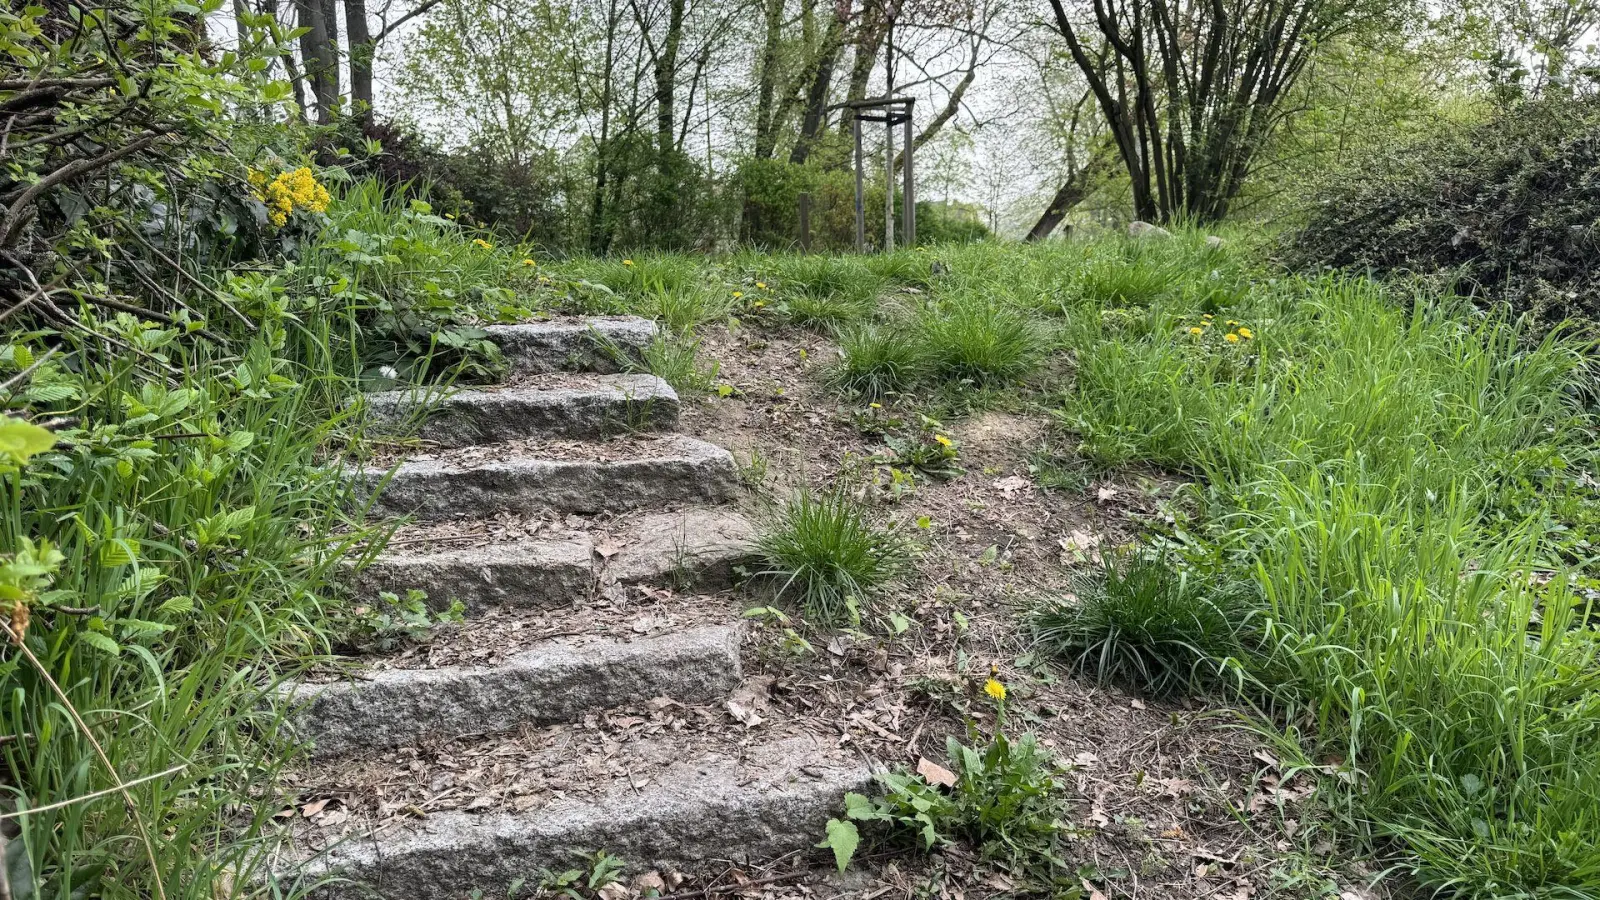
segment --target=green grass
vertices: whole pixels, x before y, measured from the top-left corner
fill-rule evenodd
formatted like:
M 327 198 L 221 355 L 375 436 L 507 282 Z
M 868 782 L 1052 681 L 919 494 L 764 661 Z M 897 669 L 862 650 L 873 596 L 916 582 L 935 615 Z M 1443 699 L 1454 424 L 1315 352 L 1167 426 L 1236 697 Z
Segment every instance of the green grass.
M 838 624 L 855 620 L 862 605 L 905 569 L 910 549 L 896 533 L 872 524 L 864 504 L 841 487 L 825 493 L 806 489 L 794 495 L 760 534 L 755 548 L 762 561 L 758 574 L 776 585 L 779 598 L 797 599 L 807 615 L 821 622 Z
M 1045 601 L 1031 616 L 1031 629 L 1042 648 L 1063 659 L 1072 669 L 1106 683 L 1114 683 L 1155 694 L 1164 694 L 1213 682 L 1221 665 L 1246 651 L 1245 631 L 1252 606 L 1238 588 L 1217 589 L 1195 580 L 1166 559 L 1146 554 L 1107 558 L 1098 570 L 1071 581 L 1072 596 Z
M 925 369 L 926 358 L 912 336 L 896 326 L 862 324 L 843 329 L 838 338 L 842 358 L 830 369 L 827 377 L 830 384 L 842 393 L 871 400 L 880 400 L 890 395 L 903 392 L 914 384 Z
M 1041 325 L 1019 310 L 981 297 L 962 295 L 925 308 L 919 316 L 914 337 L 922 346 L 933 376 L 948 381 L 967 381 L 980 385 L 993 385 L 1013 382 L 1032 372 L 1040 362 L 1044 347 Z

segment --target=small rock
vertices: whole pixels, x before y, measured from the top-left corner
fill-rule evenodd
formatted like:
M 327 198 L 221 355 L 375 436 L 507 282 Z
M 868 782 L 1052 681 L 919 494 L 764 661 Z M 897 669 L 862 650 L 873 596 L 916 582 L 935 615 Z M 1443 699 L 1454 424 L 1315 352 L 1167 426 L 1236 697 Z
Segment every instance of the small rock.
M 1208 249 L 1217 250 L 1222 248 L 1226 243 L 1224 239 L 1219 236 L 1212 235 L 1205 238 L 1205 244 Z
M 1141 221 L 1134 221 L 1129 224 L 1127 231 L 1129 237 L 1144 240 L 1159 240 L 1170 239 L 1172 236 L 1171 232 L 1157 225 Z

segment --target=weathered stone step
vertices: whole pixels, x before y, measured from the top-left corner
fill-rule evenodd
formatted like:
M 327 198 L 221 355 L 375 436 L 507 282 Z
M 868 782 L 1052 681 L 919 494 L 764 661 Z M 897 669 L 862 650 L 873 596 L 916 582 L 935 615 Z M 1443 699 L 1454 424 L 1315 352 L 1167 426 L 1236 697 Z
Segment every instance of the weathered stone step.
M 560 608 L 587 596 L 602 582 L 661 585 L 676 588 L 720 589 L 731 581 L 734 566 L 750 557 L 755 528 L 748 519 L 730 509 L 689 508 L 681 511 L 638 515 L 602 532 L 568 531 L 497 541 L 466 528 L 430 541 L 424 528 L 406 543 L 382 555 L 360 575 L 357 586 L 361 592 L 424 590 L 433 609 L 443 609 L 459 599 L 470 614 L 491 606 L 542 609 Z
M 602 849 L 622 859 L 630 872 L 653 868 L 692 871 L 710 860 L 760 862 L 812 847 L 824 834 L 826 820 L 841 813 L 844 792 L 870 790 L 871 769 L 824 736 L 805 735 L 707 751 L 677 760 L 639 785 L 634 774 L 602 781 L 589 796 L 565 798 L 532 811 L 437 812 L 424 819 L 363 832 L 334 846 L 294 871 L 289 866 L 277 870 L 280 885 L 340 876 L 386 900 L 457 900 L 468 896 L 505 897 L 511 886 L 542 870 L 561 871 Z M 670 758 L 678 748 L 665 740 L 659 748 L 642 752 Z
M 592 445 L 522 444 L 516 442 L 411 458 L 398 465 L 375 505 L 378 513 L 388 515 L 416 514 L 422 520 L 485 515 L 499 510 L 532 513 L 548 510 L 589 513 L 605 510 L 620 511 L 679 503 L 720 503 L 734 497 L 739 483 L 731 454 L 721 447 L 679 435 L 654 438 L 635 437 Z M 369 488 L 377 488 L 384 475 L 369 469 L 365 476 Z
M 738 626 L 700 626 L 629 641 L 575 638 L 549 641 L 526 650 L 500 666 L 374 670 L 353 680 L 322 684 L 299 684 L 287 689 L 287 700 L 298 705 L 292 717 L 297 735 L 312 742 L 313 756 L 324 757 L 405 745 L 423 739 L 503 732 L 523 725 L 573 721 L 588 711 L 665 696 L 684 703 L 707 703 L 729 693 L 740 679 Z
M 651 344 L 656 334 L 656 326 L 652 321 L 634 317 L 614 317 L 487 326 L 487 337 L 500 348 L 512 377 L 566 371 L 584 371 L 614 373 L 642 363 L 644 349 Z
M 456 391 L 441 398 L 422 391 L 394 391 L 368 394 L 366 400 L 370 419 L 380 430 L 403 427 L 425 408 L 430 408 L 417 436 L 449 448 L 525 439 L 599 438 L 631 431 L 670 430 L 677 425 L 680 401 L 668 383 L 650 374 L 537 376 L 510 386 Z

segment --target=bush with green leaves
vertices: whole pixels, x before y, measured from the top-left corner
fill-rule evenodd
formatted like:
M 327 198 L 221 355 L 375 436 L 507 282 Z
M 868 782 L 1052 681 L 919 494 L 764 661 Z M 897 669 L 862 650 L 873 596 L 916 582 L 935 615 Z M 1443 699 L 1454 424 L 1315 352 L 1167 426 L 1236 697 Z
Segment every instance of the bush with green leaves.
M 1072 579 L 1072 595 L 1047 601 L 1031 613 L 1031 627 L 1039 644 L 1074 670 L 1106 683 L 1114 683 L 1160 695 L 1197 686 L 1218 674 L 1220 667 L 1247 650 L 1250 605 L 1239 587 L 1218 588 L 1194 578 L 1161 556 L 1133 554 L 1108 557 L 1095 572 Z
M 856 619 L 861 605 L 906 568 L 911 547 L 894 530 L 875 525 L 869 517 L 866 505 L 841 486 L 825 492 L 805 488 L 792 497 L 756 540 L 756 552 L 762 560 L 758 575 L 775 583 L 779 597 L 796 597 L 808 615 L 826 622 L 840 622 Z
M 1600 317 L 1600 259 L 1593 240 L 1594 223 L 1600 219 L 1600 198 L 1592 174 L 1600 165 L 1600 98 L 1593 94 L 1559 95 L 1506 108 L 1487 121 L 1443 128 L 1410 147 L 1388 147 L 1354 160 L 1318 193 L 1305 225 L 1286 239 L 1291 264 L 1306 269 L 1333 267 L 1356 273 L 1430 275 L 1487 304 L 1507 303 L 1514 314 L 1529 313 L 1547 328 L 1569 318 L 1591 325 Z

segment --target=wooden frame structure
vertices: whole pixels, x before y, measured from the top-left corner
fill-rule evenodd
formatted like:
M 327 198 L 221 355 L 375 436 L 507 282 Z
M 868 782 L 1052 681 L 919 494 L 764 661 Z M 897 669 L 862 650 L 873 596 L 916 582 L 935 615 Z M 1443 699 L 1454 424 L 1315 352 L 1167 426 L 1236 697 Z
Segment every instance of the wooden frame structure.
M 912 123 L 915 98 L 885 96 L 841 103 L 834 107 L 851 110 L 854 147 L 856 241 L 857 252 L 866 252 L 866 233 L 864 197 L 863 122 L 881 122 L 885 124 L 885 163 L 884 252 L 892 251 L 895 245 L 893 207 L 895 126 L 903 126 L 904 156 L 901 207 L 902 235 L 907 247 L 916 244 L 916 223 L 913 156 L 914 142 Z

